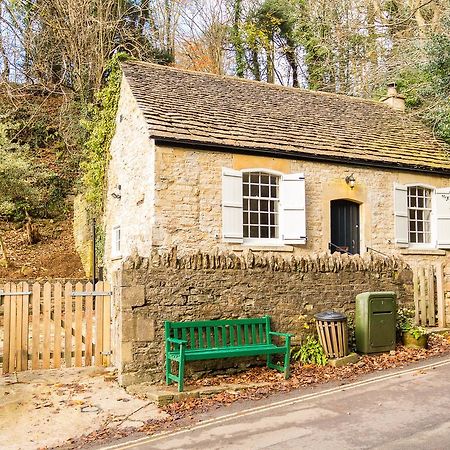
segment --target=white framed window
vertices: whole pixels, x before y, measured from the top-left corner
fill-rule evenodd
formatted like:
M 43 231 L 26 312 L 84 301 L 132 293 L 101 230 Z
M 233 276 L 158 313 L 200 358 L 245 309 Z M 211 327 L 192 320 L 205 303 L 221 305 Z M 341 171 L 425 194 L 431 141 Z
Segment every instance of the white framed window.
M 419 186 L 409 186 L 407 189 L 408 211 L 408 235 L 410 244 L 432 244 L 432 198 L 433 190 Z
M 120 257 L 121 255 L 121 227 L 119 226 L 114 226 L 112 230 L 112 256 L 115 257 Z
M 394 188 L 395 242 L 399 247 L 411 247 L 434 248 L 450 249 L 450 188 L 442 188 L 436 189 L 431 186 L 421 185 L 403 185 L 395 183 Z
M 266 239 L 279 239 L 279 195 L 280 177 L 276 175 L 263 172 L 244 172 L 242 177 L 243 185 L 243 238 Z
M 263 245 L 306 244 L 305 187 L 305 179 L 303 173 L 291 174 L 284 174 L 271 170 L 258 168 L 239 171 L 223 167 L 222 174 L 222 233 L 224 241 L 229 242 L 258 244 Z

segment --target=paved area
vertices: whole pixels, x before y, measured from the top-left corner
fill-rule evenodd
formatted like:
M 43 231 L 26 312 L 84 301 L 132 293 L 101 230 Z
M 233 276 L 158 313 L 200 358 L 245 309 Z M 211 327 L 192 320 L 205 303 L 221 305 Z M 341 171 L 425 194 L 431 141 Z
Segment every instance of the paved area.
M 221 409 L 222 416 L 210 418 L 185 430 L 151 438 L 146 437 L 120 444 L 102 447 L 109 450 L 128 449 L 142 450 L 159 449 L 323 449 L 445 449 L 450 447 L 450 358 L 422 364 L 418 367 L 372 376 L 359 382 L 332 388 L 321 388 L 309 394 L 303 394 L 299 391 L 290 393 L 283 400 L 248 409 L 243 409 L 227 414 Z
M 0 449 L 16 450 L 24 450 L 50 447 L 62 444 L 69 438 L 74 438 L 94 431 L 105 425 L 112 427 L 139 427 L 147 420 L 153 418 L 162 418 L 164 414 L 160 412 L 154 404 L 135 398 L 128 394 L 113 381 L 108 381 L 108 372 L 101 368 L 73 368 L 39 371 L 27 371 L 0 377 Z

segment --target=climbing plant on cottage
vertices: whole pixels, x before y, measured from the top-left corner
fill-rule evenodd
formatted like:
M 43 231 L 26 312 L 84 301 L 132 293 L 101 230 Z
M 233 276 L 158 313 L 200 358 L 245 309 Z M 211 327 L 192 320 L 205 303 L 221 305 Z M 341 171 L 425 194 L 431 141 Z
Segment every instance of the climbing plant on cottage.
M 115 132 L 115 119 L 119 101 L 122 72 L 120 66 L 120 62 L 128 59 L 128 55 L 119 52 L 109 62 L 104 71 L 106 82 L 104 86 L 95 96 L 96 102 L 88 107 L 87 118 L 82 121 L 82 126 L 88 131 L 89 137 L 85 145 L 84 159 L 81 165 L 82 173 L 82 190 L 91 212 L 92 216 L 99 216 L 103 210 L 103 196 L 106 170 L 109 159 L 109 148 Z

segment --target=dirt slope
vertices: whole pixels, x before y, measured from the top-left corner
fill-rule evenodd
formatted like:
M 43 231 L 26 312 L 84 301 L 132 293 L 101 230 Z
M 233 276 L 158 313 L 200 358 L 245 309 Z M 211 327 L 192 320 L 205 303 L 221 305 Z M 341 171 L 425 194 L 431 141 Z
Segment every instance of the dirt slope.
M 0 221 L 0 232 L 4 241 L 8 255 L 10 266 L 7 270 L 4 266 L 0 266 L 0 279 L 46 278 L 84 278 L 84 273 L 79 256 L 75 250 L 72 228 L 72 218 L 59 221 L 53 220 L 40 220 L 35 222 L 39 229 L 41 240 L 36 244 L 32 245 L 28 244 L 25 228 L 20 225 Z

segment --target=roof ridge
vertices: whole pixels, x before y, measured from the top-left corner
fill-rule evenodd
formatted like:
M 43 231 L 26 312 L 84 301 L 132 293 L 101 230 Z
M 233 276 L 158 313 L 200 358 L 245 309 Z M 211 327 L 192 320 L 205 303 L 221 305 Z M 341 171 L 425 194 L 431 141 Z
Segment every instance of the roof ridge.
M 399 112 L 392 109 L 387 105 L 374 99 L 370 99 L 361 97 L 353 96 L 347 94 L 321 91 L 315 91 L 310 89 L 274 84 L 263 81 L 254 80 L 230 75 L 222 75 L 182 68 L 150 62 L 137 60 L 129 60 L 120 64 L 124 65 L 123 66 L 136 64 L 139 65 L 154 67 L 158 69 L 197 75 L 210 77 L 216 79 L 223 79 L 237 82 L 250 83 L 269 89 L 275 89 L 297 93 L 299 92 L 314 95 L 322 95 L 341 99 L 344 98 L 351 101 L 369 103 L 383 108 L 387 108 L 392 111 L 400 114 Z

